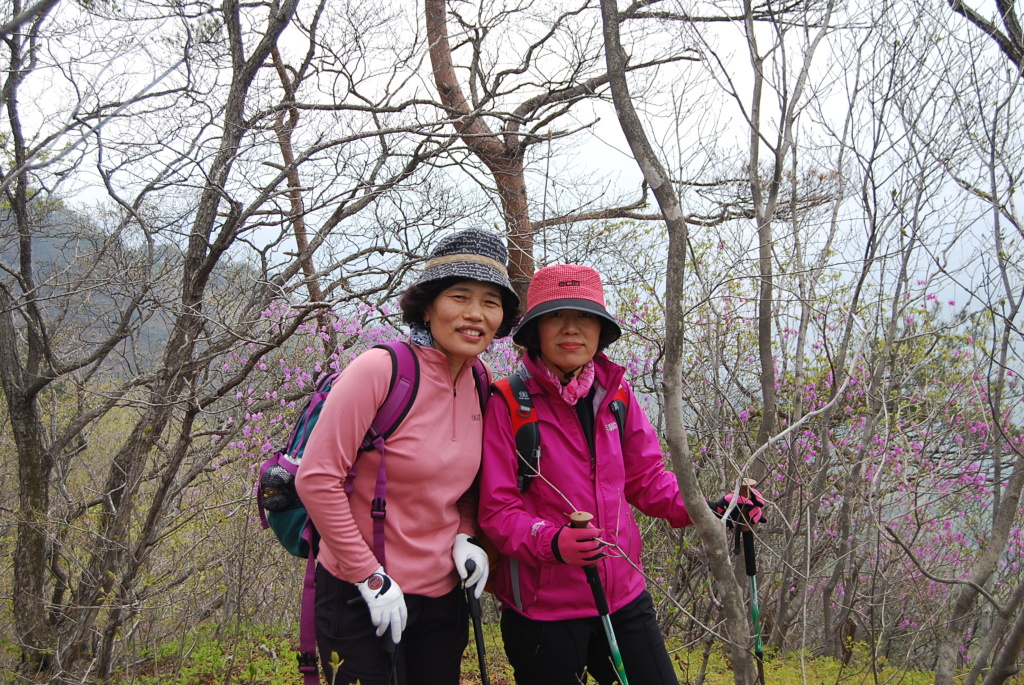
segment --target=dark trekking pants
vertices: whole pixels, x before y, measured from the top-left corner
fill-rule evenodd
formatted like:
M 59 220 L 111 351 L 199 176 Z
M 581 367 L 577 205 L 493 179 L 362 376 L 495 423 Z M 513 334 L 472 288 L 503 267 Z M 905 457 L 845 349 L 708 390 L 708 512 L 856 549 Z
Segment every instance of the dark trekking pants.
M 348 685 L 358 680 L 363 685 L 389 685 L 391 658 L 382 650 L 383 638 L 377 637 L 367 607 L 355 585 L 339 580 L 320 566 L 316 576 L 316 633 L 319 652 L 328 683 L 332 683 L 331 654 L 335 651 L 342 661 L 333 685 Z M 452 592 L 437 598 L 406 594 L 405 599 L 409 615 L 407 625 L 397 646 L 396 667 L 399 685 L 459 685 L 461 659 L 468 642 L 469 619 L 465 592 L 457 586 Z
M 514 669 L 516 684 L 521 685 L 579 685 L 586 682 L 585 673 L 602 685 L 609 685 L 618 680 L 612 665 L 609 645 L 599 617 L 553 621 L 530 620 L 510 608 L 502 612 L 501 625 L 506 654 Z M 678 685 L 671 660 L 665 647 L 650 595 L 645 590 L 638 597 L 610 616 L 630 685 Z

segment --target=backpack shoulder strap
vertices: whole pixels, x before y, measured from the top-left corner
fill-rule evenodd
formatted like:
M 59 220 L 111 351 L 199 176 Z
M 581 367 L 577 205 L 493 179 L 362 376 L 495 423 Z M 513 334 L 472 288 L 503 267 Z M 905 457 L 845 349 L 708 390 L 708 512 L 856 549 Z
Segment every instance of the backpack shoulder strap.
M 629 394 L 624 383 L 620 383 L 609 405 L 609 408 L 615 419 L 619 429 L 620 439 L 623 439 L 624 426 L 629 402 Z
M 308 438 L 319 417 L 324 402 L 334 382 L 339 374 L 335 372 L 322 376 L 317 382 L 313 393 L 308 399 L 299 417 L 295 422 L 283 450 L 290 470 L 294 475 L 297 465 L 301 461 Z
M 487 369 L 483 361 L 478 359 L 472 367 L 472 371 L 476 386 L 482 412 L 485 410 L 489 394 L 490 383 Z
M 359 450 L 364 451 L 374 448 L 382 452 L 384 442 L 394 431 L 409 412 L 418 390 L 419 376 L 418 360 L 411 346 L 402 340 L 377 345 L 374 347 L 385 349 L 390 353 L 392 365 L 392 375 L 387 395 L 379 409 Z
M 492 384 L 492 389 L 502 396 L 509 409 L 518 458 L 517 486 L 521 492 L 526 492 L 538 473 L 541 450 L 539 425 L 530 394 L 521 376 L 516 372 Z M 624 383 L 620 383 L 609 406 L 619 429 L 620 439 L 624 438 L 624 428 L 630 396 Z
M 386 516 L 386 495 L 385 442 L 409 412 L 418 390 L 419 376 L 418 360 L 411 345 L 401 340 L 374 346 L 388 350 L 392 364 L 392 375 L 387 395 L 377 412 L 360 447 L 360 452 L 375 448 L 381 456 L 371 508 L 371 516 L 373 520 L 373 551 L 380 564 L 386 568 L 385 557 L 385 537 L 384 520 Z
M 492 387 L 503 397 L 509 409 L 518 458 L 517 486 L 521 492 L 526 492 L 538 473 L 540 456 L 540 436 L 536 413 L 528 390 L 521 376 L 516 372 L 506 378 L 495 382 Z

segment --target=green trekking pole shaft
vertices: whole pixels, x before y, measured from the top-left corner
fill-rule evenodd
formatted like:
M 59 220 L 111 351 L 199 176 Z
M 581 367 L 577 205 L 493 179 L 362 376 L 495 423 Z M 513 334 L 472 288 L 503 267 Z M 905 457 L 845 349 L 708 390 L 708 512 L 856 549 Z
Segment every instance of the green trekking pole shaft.
M 609 645 L 613 666 L 619 678 L 620 685 L 629 685 L 617 640 L 610 617 L 610 613 L 607 601 L 596 565 L 583 567 L 585 574 L 592 591 L 604 631 Z M 574 512 L 570 516 L 572 528 L 586 528 L 594 516 L 586 512 Z
M 741 521 L 737 521 L 737 548 L 739 541 L 740 530 L 742 530 L 745 570 L 748 577 L 751 608 L 751 618 L 754 635 L 754 651 L 757 667 L 759 685 L 765 685 L 765 680 L 763 658 L 763 645 L 760 622 L 760 611 L 758 595 L 757 570 L 753 531 L 745 510 L 741 509 Z M 751 495 L 750 490 L 756 482 L 750 479 L 744 479 L 739 492 L 742 497 L 750 499 Z
M 749 582 L 752 622 L 755 640 L 754 651 L 757 663 L 759 685 L 765 685 L 763 658 L 763 645 L 760 624 L 760 612 L 758 598 L 758 587 L 756 574 L 757 570 L 754 543 L 754 536 L 752 530 L 745 530 L 742 534 L 746 575 L 747 574 Z

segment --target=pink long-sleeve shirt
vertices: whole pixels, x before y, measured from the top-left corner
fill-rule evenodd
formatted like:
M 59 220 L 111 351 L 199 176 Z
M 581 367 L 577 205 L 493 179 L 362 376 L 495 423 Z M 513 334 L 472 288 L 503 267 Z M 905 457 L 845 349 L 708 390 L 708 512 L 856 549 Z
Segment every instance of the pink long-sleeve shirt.
M 447 357 L 439 351 L 414 345 L 419 364 L 419 387 L 410 411 L 386 443 L 387 502 L 385 524 L 386 571 L 406 593 L 437 597 L 451 591 L 459 581 L 451 552 L 457 533 L 474 534 L 477 497 L 471 489 L 480 466 L 483 422 L 470 359 L 453 382 Z M 387 393 L 392 374 L 389 352 L 372 348 L 350 363 L 334 383 L 306 447 L 296 481 L 297 490 L 321 537 L 318 561 L 336 578 L 358 583 L 377 570 L 379 564 L 373 553 L 373 531 L 370 510 L 380 459 L 378 451 L 358 453 L 357 449 Z M 355 472 L 352 491 L 346 496 L 345 481 L 354 462 Z

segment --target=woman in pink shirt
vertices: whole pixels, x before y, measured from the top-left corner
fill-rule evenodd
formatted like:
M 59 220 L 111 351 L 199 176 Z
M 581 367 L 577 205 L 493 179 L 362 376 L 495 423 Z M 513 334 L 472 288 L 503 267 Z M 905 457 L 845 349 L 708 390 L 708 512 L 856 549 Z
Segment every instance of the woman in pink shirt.
M 420 278 L 402 294 L 400 304 L 419 366 L 419 386 L 412 406 L 386 444 L 387 507 L 384 522 L 384 563 L 375 556 L 371 505 L 381 455 L 376 451 L 358 451 L 373 418 L 386 397 L 393 374 L 389 351 L 374 348 L 354 359 L 334 383 L 308 444 L 296 480 L 297 490 L 321 536 L 316 581 L 316 627 L 318 648 L 328 681 L 338 685 L 359 681 L 362 685 L 431 683 L 458 685 L 462 653 L 468 641 L 468 618 L 465 596 L 458 590 L 460 576 L 479 598 L 488 574 L 487 556 L 474 540 L 477 498 L 473 485 L 480 467 L 483 424 L 480 402 L 471 368 L 495 336 L 508 336 L 516 320 L 519 301 L 506 275 L 507 251 L 499 235 L 471 228 L 443 239 L 434 249 Z M 342 660 L 333 681 L 332 652 Z M 476 564 L 475 574 L 467 573 L 466 560 Z M 394 644 L 394 658 L 384 652 Z

